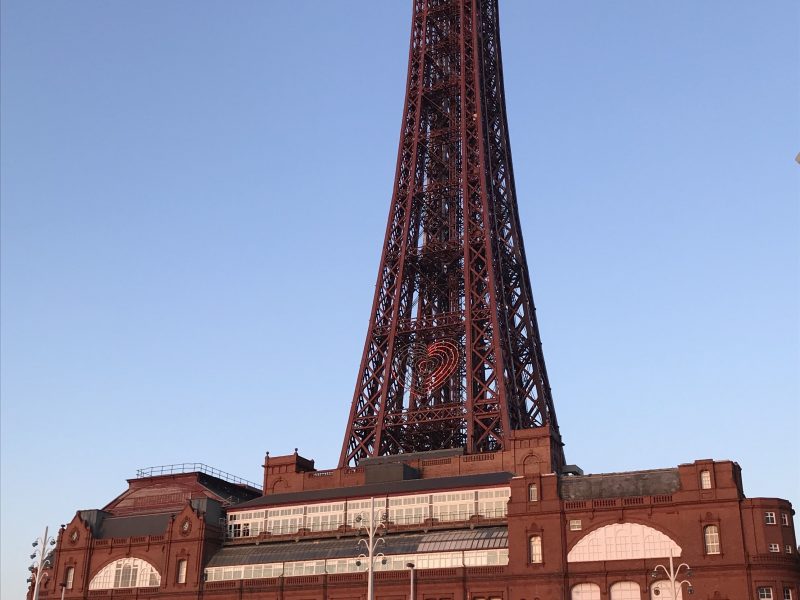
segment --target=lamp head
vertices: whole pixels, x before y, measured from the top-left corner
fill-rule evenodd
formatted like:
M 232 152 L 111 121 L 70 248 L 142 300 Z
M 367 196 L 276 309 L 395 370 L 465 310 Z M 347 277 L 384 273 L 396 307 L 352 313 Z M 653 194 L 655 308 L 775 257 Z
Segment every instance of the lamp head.
M 32 547 L 37 547 L 38 545 L 38 540 L 37 540 L 32 543 Z
M 693 573 L 691 569 L 692 568 L 688 569 L 686 573 L 686 577 L 690 577 L 689 578 L 693 576 Z
M 406 567 L 412 569 L 416 568 L 415 567 L 415 564 L 412 562 L 408 562 L 407 564 L 406 562 Z
M 688 592 L 690 595 L 694 593 L 694 589 L 692 585 L 688 586 Z
M 655 570 L 653 570 L 650 575 L 651 575 L 651 578 L 656 579 L 658 576 L 658 572 Z
M 363 564 L 362 563 L 361 560 L 356 560 L 355 563 L 356 566 L 359 567 Z

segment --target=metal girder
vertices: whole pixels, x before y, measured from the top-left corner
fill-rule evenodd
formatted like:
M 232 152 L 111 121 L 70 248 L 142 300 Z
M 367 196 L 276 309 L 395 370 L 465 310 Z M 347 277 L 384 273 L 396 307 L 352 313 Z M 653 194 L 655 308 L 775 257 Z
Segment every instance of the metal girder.
M 549 425 L 558 449 L 562 447 L 544 361 L 519 222 L 504 97 L 497 0 L 414 0 L 406 96 L 394 187 L 370 321 L 339 466 L 356 465 L 362 458 L 463 446 L 467 453 L 496 452 L 506 447 L 511 430 Z M 557 471 L 564 463 L 563 452 L 555 452 L 552 466 Z

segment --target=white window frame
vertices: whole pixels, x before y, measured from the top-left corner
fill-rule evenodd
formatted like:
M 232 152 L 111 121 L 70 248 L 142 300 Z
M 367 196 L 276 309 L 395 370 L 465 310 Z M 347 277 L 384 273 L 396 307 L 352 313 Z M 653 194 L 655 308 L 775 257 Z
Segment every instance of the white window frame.
M 662 532 L 639 523 L 623 522 L 604 526 L 585 534 L 569 552 L 567 556 L 567 562 L 579 562 L 641 559 L 646 558 L 660 558 L 669 555 L 670 549 L 676 557 L 681 556 L 682 551 L 676 542 Z
M 703 528 L 704 548 L 706 555 L 716 555 L 721 554 L 721 549 L 719 529 L 717 525 L 711 524 L 713 525 L 707 525 Z
M 609 600 L 641 600 L 641 589 L 638 583 L 631 581 L 619 581 L 610 586 L 609 591 Z
M 781 522 L 782 526 L 788 526 L 790 525 L 789 520 L 789 515 L 786 513 L 781 513 Z
M 759 600 L 773 600 L 772 588 L 767 586 L 762 586 L 757 588 L 757 595 Z
M 784 587 L 783 590 L 783 600 L 793 600 L 792 588 L 788 587 Z
M 528 487 L 528 502 L 538 502 L 539 498 L 538 487 L 536 483 L 531 483 Z
M 709 470 L 702 470 L 700 473 L 700 485 L 701 489 L 706 490 L 712 488 L 712 483 L 711 474 Z
M 772 511 L 765 511 L 764 514 L 764 523 L 767 525 L 776 525 L 777 521 L 776 520 L 776 513 Z
M 360 499 L 348 500 L 346 502 L 345 509 L 347 522 L 347 526 L 358 529 L 360 526 L 357 520 L 360 516 L 368 520 L 371 507 L 371 499 L 358 498 Z M 374 508 L 376 512 L 376 517 L 381 518 L 384 514 L 388 519 L 388 508 L 386 498 L 376 498 L 374 500 Z
M 542 538 L 541 535 L 536 534 L 529 537 L 529 560 L 531 564 L 543 564 Z
M 431 495 L 431 502 L 432 506 L 431 517 L 441 522 L 466 521 L 476 514 L 476 498 L 477 490 L 454 490 L 450 492 L 435 494 Z
M 769 546 L 769 552 L 774 553 L 779 553 L 780 551 L 780 545 L 776 543 L 770 543 Z
M 582 521 L 579 519 L 571 519 L 569 522 L 569 530 L 572 531 L 578 531 L 582 530 Z
M 478 490 L 477 497 L 477 514 L 486 518 L 504 518 L 507 516 L 508 504 L 510 497 L 510 488 L 493 488 L 495 489 Z
M 176 566 L 176 583 L 180 584 L 184 584 L 187 582 L 188 562 L 187 558 L 178 558 Z
M 422 523 L 429 518 L 430 508 L 428 501 L 423 503 L 413 504 L 407 506 L 403 505 L 390 506 L 388 513 L 388 520 L 393 523 L 398 525 L 417 524 Z
M 73 589 L 75 568 L 74 566 L 67 566 L 65 570 L 64 583 L 65 589 L 69 590 Z
M 337 503 L 328 503 L 305 505 L 305 518 L 304 527 L 311 531 L 333 531 L 345 524 L 345 502 L 339 502 Z
M 107 564 L 94 575 L 89 584 L 89 590 L 117 589 L 124 588 L 149 587 L 157 587 L 161 585 L 161 576 L 155 566 L 145 560 L 132 557 L 125 557 Z
M 786 554 L 793 554 L 793 548 L 791 544 L 786 544 L 785 546 L 785 550 Z
M 282 576 L 289 576 L 346 573 L 363 573 L 368 568 L 364 560 L 353 557 L 349 558 L 327 559 L 278 563 L 268 563 L 219 567 L 207 567 L 204 571 L 204 580 L 208 582 L 249 579 L 272 578 Z M 508 564 L 508 548 L 467 551 L 458 551 L 392 555 L 384 557 L 386 562 L 381 562 L 375 565 L 376 571 L 407 571 L 407 564 L 412 561 L 418 569 L 454 568 L 464 566 L 503 566 Z
M 601 594 L 599 586 L 594 583 L 581 583 L 573 586 L 570 591 L 570 596 L 571 600 L 600 600 Z

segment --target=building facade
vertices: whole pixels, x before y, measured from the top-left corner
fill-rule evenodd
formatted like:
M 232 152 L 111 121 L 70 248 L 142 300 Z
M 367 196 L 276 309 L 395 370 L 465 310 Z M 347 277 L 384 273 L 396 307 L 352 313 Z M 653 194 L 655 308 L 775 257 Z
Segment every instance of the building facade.
M 81 510 L 60 529 L 38 600 L 118 599 L 195 600 L 677 600 L 690 593 L 708 600 L 800 600 L 800 572 L 793 508 L 783 499 L 745 497 L 738 464 L 705 460 L 664 469 L 588 475 L 566 461 L 542 352 L 520 226 L 505 112 L 497 0 L 413 0 L 410 58 L 398 163 L 371 316 L 338 468 L 323 471 L 297 453 L 266 458 L 261 486 L 197 464 L 145 470 L 129 482 L 128 490 L 99 510 Z
M 707 599 L 794 600 L 800 592 L 800 571 L 793 508 L 787 501 L 771 498 L 745 498 L 739 465 L 728 461 L 700 460 L 674 468 L 593 475 L 552 473 L 546 453 L 548 435 L 535 429 L 515 436 L 512 448 L 499 453 L 472 455 L 450 450 L 377 458 L 357 466 L 320 471 L 298 454 L 265 458 L 263 496 L 251 485 L 194 465 L 160 474 L 148 470 L 129 482 L 129 489 L 101 510 L 81 511 L 59 531 L 53 567 L 40 592 L 40 598 L 186 598 L 304 600 L 363 600 L 367 595 L 368 567 L 364 552 L 365 524 L 374 513 L 382 539 L 374 565 L 374 590 L 376 599 L 406 600 L 411 594 L 411 568 L 414 563 L 414 594 L 419 600 L 529 600 L 549 598 L 580 600 L 666 600 L 674 597 L 670 580 L 657 565 L 687 563 L 692 575 L 681 569 L 678 598 L 689 592 Z

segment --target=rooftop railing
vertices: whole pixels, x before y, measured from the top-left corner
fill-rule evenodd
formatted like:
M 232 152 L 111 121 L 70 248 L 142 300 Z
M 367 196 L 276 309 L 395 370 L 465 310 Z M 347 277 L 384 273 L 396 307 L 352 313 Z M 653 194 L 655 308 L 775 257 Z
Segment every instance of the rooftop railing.
M 245 479 L 209 466 L 202 463 L 178 463 L 167 465 L 155 466 L 137 469 L 136 474 L 136 478 L 142 478 L 169 475 L 192 473 L 197 472 L 212 476 L 230 483 L 247 486 L 261 491 L 261 486 L 255 483 Z

